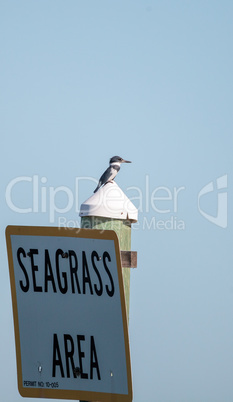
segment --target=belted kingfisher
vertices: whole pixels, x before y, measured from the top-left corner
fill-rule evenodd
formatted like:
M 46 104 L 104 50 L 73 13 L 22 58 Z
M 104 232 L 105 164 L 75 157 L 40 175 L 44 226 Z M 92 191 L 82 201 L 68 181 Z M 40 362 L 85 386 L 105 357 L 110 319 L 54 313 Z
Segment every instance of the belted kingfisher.
M 129 161 L 125 160 L 118 156 L 115 156 L 111 158 L 109 162 L 109 166 L 106 170 L 102 175 L 99 180 L 99 182 L 95 190 L 94 189 L 94 193 L 97 192 L 100 187 L 108 182 L 111 182 L 116 176 L 120 169 L 120 164 L 123 163 L 131 163 L 131 161 Z

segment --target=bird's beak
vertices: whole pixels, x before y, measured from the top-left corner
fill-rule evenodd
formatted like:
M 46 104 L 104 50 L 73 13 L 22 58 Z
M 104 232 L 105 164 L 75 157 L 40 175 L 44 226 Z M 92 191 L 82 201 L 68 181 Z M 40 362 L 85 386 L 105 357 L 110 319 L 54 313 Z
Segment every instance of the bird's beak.
M 133 163 L 131 161 L 123 160 L 122 159 L 122 163 Z

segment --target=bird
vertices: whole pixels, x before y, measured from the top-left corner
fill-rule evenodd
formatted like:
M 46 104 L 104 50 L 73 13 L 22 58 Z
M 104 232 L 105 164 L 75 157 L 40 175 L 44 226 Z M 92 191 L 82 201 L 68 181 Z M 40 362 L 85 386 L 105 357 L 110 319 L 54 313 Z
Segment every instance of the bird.
M 97 186 L 93 193 L 96 193 L 99 189 L 100 187 L 104 185 L 108 182 L 112 182 L 115 178 L 120 169 L 121 162 L 122 163 L 131 163 L 131 161 L 129 161 L 125 160 L 118 156 L 115 156 L 111 158 L 109 162 L 109 166 L 105 171 L 100 178 Z

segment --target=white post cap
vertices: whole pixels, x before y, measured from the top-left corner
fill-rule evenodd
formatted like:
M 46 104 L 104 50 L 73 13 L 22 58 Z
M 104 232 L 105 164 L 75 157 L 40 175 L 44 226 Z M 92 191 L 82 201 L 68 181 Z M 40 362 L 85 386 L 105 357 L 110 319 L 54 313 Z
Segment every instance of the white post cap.
M 89 198 L 81 205 L 80 210 L 79 216 L 83 217 L 86 216 L 99 216 L 108 218 L 129 220 L 133 222 L 137 222 L 138 218 L 138 210 L 121 189 L 115 182 L 108 182 Z

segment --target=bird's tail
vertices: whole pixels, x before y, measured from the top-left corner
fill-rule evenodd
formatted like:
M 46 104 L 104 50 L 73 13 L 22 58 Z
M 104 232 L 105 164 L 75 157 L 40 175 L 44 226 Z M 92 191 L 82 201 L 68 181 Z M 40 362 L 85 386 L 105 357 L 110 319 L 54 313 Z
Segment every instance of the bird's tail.
M 94 191 L 94 193 L 96 193 L 100 187 L 99 183 Z

